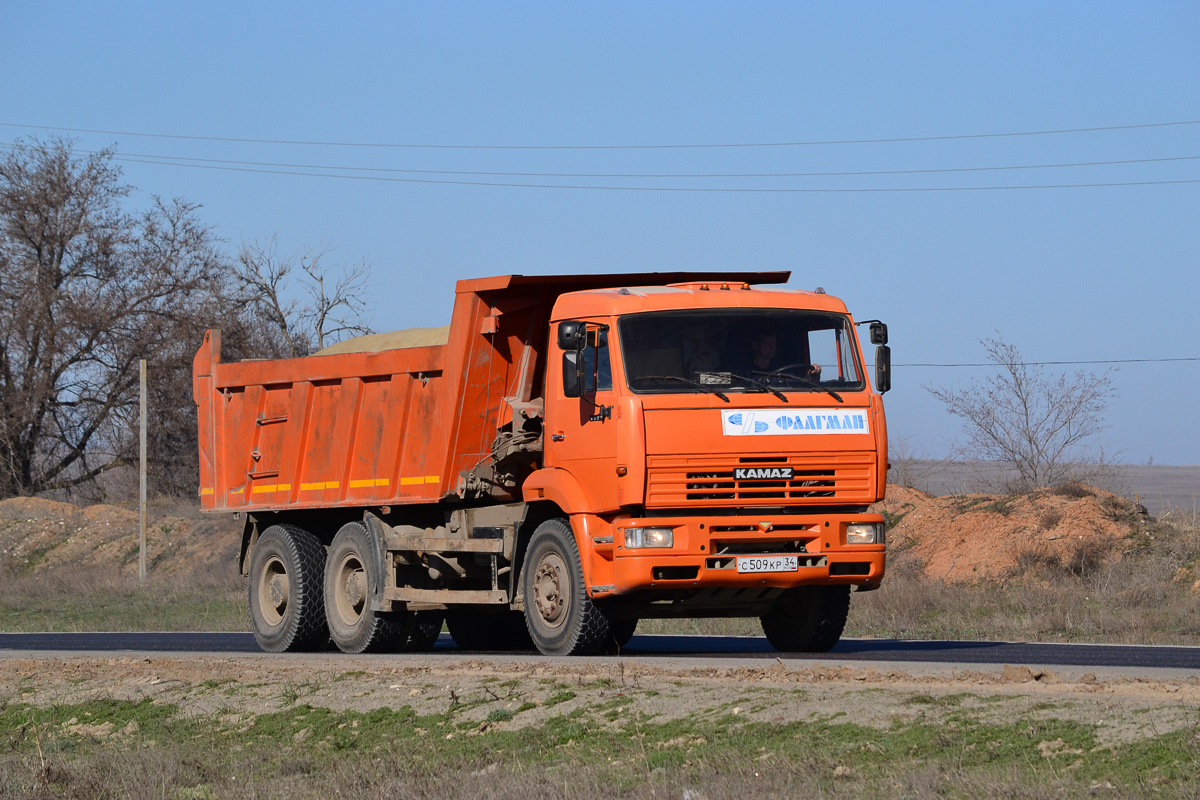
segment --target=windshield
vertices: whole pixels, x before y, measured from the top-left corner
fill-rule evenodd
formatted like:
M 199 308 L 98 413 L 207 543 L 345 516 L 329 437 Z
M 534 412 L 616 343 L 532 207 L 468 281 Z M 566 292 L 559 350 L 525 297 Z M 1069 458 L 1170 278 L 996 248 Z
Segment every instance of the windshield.
M 656 312 L 623 316 L 617 324 L 628 386 L 635 393 L 681 393 L 718 390 L 756 392 L 859 390 L 864 388 L 849 320 L 845 315 L 811 311 L 768 309 L 724 309 L 716 310 Z

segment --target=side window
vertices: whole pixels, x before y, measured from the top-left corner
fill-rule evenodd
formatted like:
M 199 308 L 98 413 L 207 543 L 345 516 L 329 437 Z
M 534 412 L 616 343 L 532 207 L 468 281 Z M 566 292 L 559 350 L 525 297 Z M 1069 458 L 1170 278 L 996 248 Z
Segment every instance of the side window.
M 819 329 L 811 331 L 807 334 L 809 353 L 809 359 L 812 364 L 821 366 L 820 380 L 840 380 L 841 358 L 840 360 L 837 331 L 829 329 Z
M 812 363 L 822 366 L 820 379 L 825 382 L 833 381 L 837 382 L 852 383 L 859 380 L 854 358 L 854 351 L 846 327 L 837 327 L 814 330 L 808 333 Z
M 589 329 L 587 344 L 584 351 L 584 394 L 590 394 L 600 391 L 607 391 L 612 389 L 612 381 L 610 355 L 608 344 L 608 329 Z

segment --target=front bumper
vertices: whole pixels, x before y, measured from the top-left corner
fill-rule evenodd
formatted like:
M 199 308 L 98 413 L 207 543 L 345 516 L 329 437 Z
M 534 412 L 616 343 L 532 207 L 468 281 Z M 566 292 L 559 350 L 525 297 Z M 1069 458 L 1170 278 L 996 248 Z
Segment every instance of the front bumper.
M 586 532 L 596 558 L 588 591 L 595 597 L 622 595 L 649 589 L 788 588 L 805 585 L 856 585 L 863 589 L 877 588 L 885 572 L 885 544 L 854 545 L 846 544 L 846 525 L 861 523 L 883 524 L 882 515 L 846 513 L 790 515 L 759 512 L 735 516 L 617 517 L 602 530 L 593 523 Z M 628 549 L 624 544 L 624 530 L 633 527 L 671 528 L 674 546 L 667 548 Z M 798 566 L 794 571 L 738 573 L 738 556 L 794 555 Z

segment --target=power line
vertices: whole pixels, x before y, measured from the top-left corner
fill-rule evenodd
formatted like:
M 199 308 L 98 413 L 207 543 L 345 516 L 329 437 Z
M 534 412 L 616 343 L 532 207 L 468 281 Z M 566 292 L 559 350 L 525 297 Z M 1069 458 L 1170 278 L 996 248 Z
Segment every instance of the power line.
M 1138 363 L 1200 362 L 1200 357 L 1184 357 L 1180 358 L 1113 359 L 1099 360 L 1065 361 L 1045 361 L 1023 362 L 1015 363 L 1010 366 L 1045 366 L 1070 365 L 1105 365 Z M 986 367 L 1009 366 L 1008 364 L 999 364 L 992 362 L 982 362 L 980 363 L 922 363 L 894 364 L 893 367 Z
M 127 162 L 224 171 L 365 181 L 437 185 L 475 186 L 480 187 L 599 191 L 702 193 L 790 193 L 811 194 L 958 192 L 1148 186 L 1193 184 L 1200 183 L 1200 179 L 1026 185 L 954 187 L 860 188 L 680 187 L 623 186 L 530 183 L 409 178 L 369 175 L 352 175 L 187 163 L 150 159 L 113 156 L 114 160 Z
M 1187 126 L 1200 124 L 1200 120 L 1179 121 L 1043 130 L 926 136 L 766 142 L 605 145 L 527 145 L 392 143 L 272 139 L 184 135 L 12 123 L 0 121 L 0 126 L 65 132 L 182 140 L 258 144 L 337 147 L 418 149 L 471 150 L 632 150 L 767 148 L 925 142 L 998 138 L 1042 136 Z
M 970 167 L 893 170 L 796 172 L 748 173 L 582 173 L 415 169 L 405 168 L 365 167 L 295 163 L 249 161 L 117 152 L 113 158 L 178 162 L 183 166 L 197 166 L 209 164 L 276 168 L 283 169 L 330 170 L 400 174 L 548 178 L 695 179 L 699 178 L 740 179 L 805 177 L 844 177 L 917 175 L 1110 166 L 1188 161 L 1200 160 L 1200 155 L 1101 161 Z M 85 154 L 94 155 L 101 151 L 79 150 Z M 0 145 L 9 149 L 13 145 Z

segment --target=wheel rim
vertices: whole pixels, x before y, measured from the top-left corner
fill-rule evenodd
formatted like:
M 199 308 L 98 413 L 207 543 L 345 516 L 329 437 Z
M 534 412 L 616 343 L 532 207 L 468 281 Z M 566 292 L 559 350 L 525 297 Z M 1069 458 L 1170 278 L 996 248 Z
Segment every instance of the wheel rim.
M 290 582 L 286 566 L 280 557 L 272 556 L 265 563 L 259 577 L 258 594 L 258 608 L 261 616 L 268 625 L 274 627 L 280 625 L 285 618 L 290 597 Z
M 338 564 L 335 571 L 334 594 L 334 606 L 340 621 L 349 626 L 356 625 L 362 617 L 367 601 L 367 588 L 366 571 L 362 563 L 355 554 L 347 554 Z
M 534 576 L 534 599 L 536 608 L 541 620 L 548 628 L 559 628 L 568 616 L 570 599 L 567 565 L 559 553 L 546 553 L 538 563 Z

